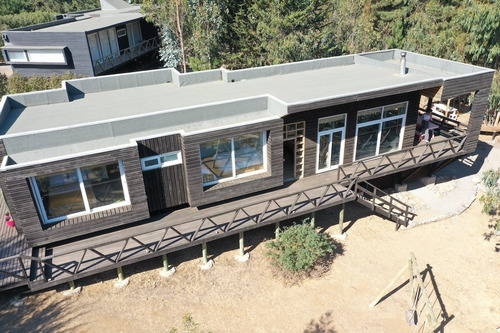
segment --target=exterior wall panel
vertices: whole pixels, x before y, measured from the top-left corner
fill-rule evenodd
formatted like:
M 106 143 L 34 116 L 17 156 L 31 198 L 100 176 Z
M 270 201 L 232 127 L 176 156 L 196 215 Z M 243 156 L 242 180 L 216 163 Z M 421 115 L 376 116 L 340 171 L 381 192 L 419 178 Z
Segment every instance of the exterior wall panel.
M 149 212 L 159 211 L 181 205 L 186 204 L 188 195 L 187 194 L 184 167 L 185 163 L 184 159 L 182 164 L 175 165 L 152 170 L 144 171 L 143 174 L 145 187 L 148 200 Z M 138 143 L 140 158 L 159 155 L 182 150 L 181 138 L 180 134 L 166 136 L 144 140 L 140 140 Z
M 283 184 L 283 145 L 282 128 L 283 124 L 281 119 L 277 119 L 270 121 L 210 132 L 184 137 L 184 158 L 189 194 L 189 202 L 191 206 L 201 206 L 245 195 L 264 190 L 268 190 Z M 199 145 L 208 141 L 232 137 L 258 131 L 267 131 L 267 155 L 268 161 L 267 172 L 259 173 L 251 176 L 243 177 L 232 180 L 221 182 L 216 185 L 209 188 L 204 188 L 203 185 L 200 160 L 200 152 Z
M 353 161 L 357 121 L 357 111 L 382 106 L 404 102 L 408 102 L 408 106 L 405 124 L 403 140 L 403 148 L 414 146 L 413 143 L 418 113 L 420 95 L 419 91 L 398 95 L 350 103 L 297 113 L 284 117 L 285 124 L 301 121 L 306 121 L 306 139 L 305 143 L 304 176 L 307 177 L 316 174 L 317 147 L 318 125 L 318 119 L 320 118 L 347 113 L 346 133 L 344 145 L 344 165 Z
M 136 147 L 131 147 L 118 150 L 81 157 L 6 170 L 2 172 L 1 179 L 6 200 L 12 215 L 16 223 L 16 228 L 24 234 L 30 246 L 37 246 L 91 233 L 149 218 L 147 204 L 138 152 Z M 43 225 L 35 201 L 29 182 L 29 178 L 39 175 L 43 175 L 88 166 L 89 166 L 122 160 L 130 198 L 130 206 L 116 208 L 101 212 L 88 214 L 49 225 Z
M 53 74 L 62 74 L 70 71 L 81 76 L 93 76 L 94 74 L 86 37 L 85 33 L 81 32 L 63 32 L 23 31 L 7 31 L 9 42 L 4 46 L 13 47 L 32 47 L 59 46 L 68 48 L 67 57 L 68 65 L 39 65 L 21 64 L 17 63 L 12 65 L 13 69 L 25 76 L 49 76 Z

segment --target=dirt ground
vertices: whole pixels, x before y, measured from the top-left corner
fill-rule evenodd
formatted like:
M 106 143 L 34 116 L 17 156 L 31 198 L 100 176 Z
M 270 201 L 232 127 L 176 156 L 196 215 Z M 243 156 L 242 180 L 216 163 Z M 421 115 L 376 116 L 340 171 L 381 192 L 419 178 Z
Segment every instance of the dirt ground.
M 162 263 L 160 258 L 123 268 L 131 284 L 121 289 L 115 288 L 116 271 L 76 281 L 83 291 L 77 296 L 68 297 L 63 294 L 69 285 L 24 297 L 24 306 L 16 307 L 9 305 L 12 295 L 0 296 L 0 332 L 169 332 L 173 327 L 184 333 L 183 317 L 189 313 L 202 331 L 227 332 L 422 332 L 425 314 L 421 314 L 419 327 L 407 326 L 404 311 L 410 307 L 410 285 L 405 283 L 406 274 L 397 281 L 389 295 L 373 308 L 368 306 L 408 261 L 411 252 L 415 253 L 434 311 L 443 322 L 439 331 L 448 332 L 496 332 L 500 324 L 500 253 L 496 252 L 500 236 L 489 237 L 489 218 L 481 212 L 481 204 L 477 199 L 466 211 L 454 217 L 406 230 L 395 231 L 393 223 L 374 215 L 370 211 L 355 203 L 346 204 L 344 227 L 348 236 L 340 245 L 330 270 L 322 276 L 307 279 L 298 285 L 290 286 L 274 275 L 265 256 L 265 241 L 273 237 L 273 226 L 266 227 L 245 233 L 246 250 L 250 255 L 250 260 L 242 263 L 235 260 L 239 240 L 234 236 L 208 244 L 208 251 L 215 263 L 211 270 L 201 271 L 201 246 L 169 254 L 169 263 L 175 266 L 177 271 L 171 278 L 160 277 Z M 316 223 L 320 230 L 332 235 L 337 232 L 339 207 L 316 213 Z M 416 307 L 422 308 L 424 301 L 422 297 Z

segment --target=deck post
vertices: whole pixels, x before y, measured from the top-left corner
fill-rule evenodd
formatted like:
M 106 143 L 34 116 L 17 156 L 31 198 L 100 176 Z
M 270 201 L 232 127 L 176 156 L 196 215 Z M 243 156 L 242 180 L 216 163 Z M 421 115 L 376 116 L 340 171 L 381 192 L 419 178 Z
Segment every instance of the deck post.
M 249 253 L 245 253 L 244 248 L 244 232 L 239 232 L 239 251 L 237 255 L 235 255 L 235 259 L 239 261 L 240 262 L 244 262 L 248 261 L 249 257 Z
M 173 267 L 169 269 L 168 259 L 167 258 L 167 254 L 163 254 L 162 257 L 163 264 L 164 268 L 161 270 L 160 271 L 160 275 L 163 277 L 169 277 L 173 275 L 176 271 L 175 267 Z
M 276 240 L 279 239 L 280 227 L 280 222 L 276 222 L 275 225 L 275 238 Z
M 167 254 L 163 254 L 162 256 L 164 269 L 166 271 L 168 271 L 168 263 Z
M 202 245 L 202 251 L 203 263 L 205 266 L 208 262 L 207 250 L 207 246 L 206 242 L 203 242 Z
M 81 291 L 82 288 L 80 287 L 76 287 L 75 284 L 74 280 L 70 280 L 69 283 L 70 289 L 66 291 L 63 292 L 63 295 L 68 297 L 78 295 Z
M 311 223 L 310 223 L 312 228 L 315 228 L 315 212 L 314 210 L 311 214 Z
M 211 268 L 212 268 L 214 263 L 213 260 L 208 260 L 207 250 L 207 246 L 206 242 L 202 242 L 202 252 L 203 262 L 201 266 L 200 264 L 200 268 L 203 270 L 207 270 Z
M 119 281 L 123 281 L 124 280 L 124 276 L 123 272 L 122 267 L 117 267 L 118 277 Z
M 244 256 L 245 255 L 244 250 L 244 234 L 243 232 L 239 232 L 239 252 L 240 256 Z
M 342 235 L 343 233 L 343 225 L 344 219 L 345 203 L 343 203 L 341 209 L 339 213 L 339 235 Z
M 129 278 L 124 278 L 124 275 L 122 267 L 120 266 L 121 267 L 117 267 L 118 276 L 118 280 L 114 284 L 116 288 L 122 288 L 128 285 L 129 283 Z

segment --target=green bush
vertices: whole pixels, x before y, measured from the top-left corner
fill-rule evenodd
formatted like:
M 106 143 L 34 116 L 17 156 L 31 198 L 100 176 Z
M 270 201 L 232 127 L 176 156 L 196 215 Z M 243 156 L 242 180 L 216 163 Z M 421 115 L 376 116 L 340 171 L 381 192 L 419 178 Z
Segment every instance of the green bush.
M 484 195 L 481 196 L 480 200 L 483 204 L 483 212 L 487 214 L 496 215 L 500 210 L 500 186 L 499 182 L 500 178 L 500 168 L 496 170 L 491 169 L 484 172 L 482 179 L 483 183 L 486 187 L 487 191 Z
M 271 264 L 286 272 L 294 274 L 301 273 L 308 273 L 328 254 L 332 253 L 336 247 L 331 239 L 325 234 L 319 233 L 308 223 L 296 224 L 285 229 L 279 234 L 279 238 L 266 244 L 266 246 L 269 250 L 265 253 L 271 260 Z

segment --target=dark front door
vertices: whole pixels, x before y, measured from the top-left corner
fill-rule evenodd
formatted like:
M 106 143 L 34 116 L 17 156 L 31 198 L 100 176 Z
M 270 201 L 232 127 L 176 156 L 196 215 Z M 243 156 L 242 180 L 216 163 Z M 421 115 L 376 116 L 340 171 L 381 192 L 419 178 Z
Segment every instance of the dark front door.
M 128 48 L 129 48 L 129 43 L 126 26 L 125 25 L 121 25 L 116 27 L 118 42 L 120 51 L 122 51 Z M 121 52 L 122 54 L 124 53 L 122 52 Z

